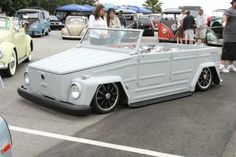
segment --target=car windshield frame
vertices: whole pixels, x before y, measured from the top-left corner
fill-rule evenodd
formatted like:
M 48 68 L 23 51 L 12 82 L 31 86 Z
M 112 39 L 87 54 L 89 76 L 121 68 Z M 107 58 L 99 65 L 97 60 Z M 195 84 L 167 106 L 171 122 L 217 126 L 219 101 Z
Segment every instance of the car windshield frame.
M 115 28 L 91 28 L 91 27 L 87 29 L 79 44 L 79 47 L 85 48 L 100 49 L 106 50 L 110 50 L 122 53 L 129 53 L 138 52 L 142 37 L 143 31 L 144 30 L 137 29 L 133 29 Z M 112 41 L 114 42 L 114 39 L 117 40 L 117 43 L 106 43 L 104 45 L 102 44 L 92 44 L 91 46 L 91 41 L 90 39 L 94 37 L 95 36 L 93 36 L 96 31 L 101 32 L 107 34 L 110 38 L 96 38 L 99 40 L 104 39 L 107 41 Z M 131 43 L 127 42 L 128 43 L 124 42 L 121 43 L 120 41 L 125 40 L 126 34 L 131 36 L 132 32 L 134 36 L 136 32 L 136 36 L 133 37 L 136 39 L 135 42 Z M 120 36 L 120 40 L 119 42 L 119 37 L 115 38 L 111 38 L 114 37 L 115 36 L 111 33 L 115 33 L 113 32 L 123 34 L 123 36 Z M 128 36 L 131 38 L 130 40 L 132 40 L 132 37 Z M 117 44 L 117 48 L 116 46 Z
M 0 17 L 0 30 L 9 30 L 10 28 L 10 19 L 5 17 Z M 4 22 L 5 19 L 5 23 L 1 23 Z M 6 26 L 3 26 L 4 25 Z

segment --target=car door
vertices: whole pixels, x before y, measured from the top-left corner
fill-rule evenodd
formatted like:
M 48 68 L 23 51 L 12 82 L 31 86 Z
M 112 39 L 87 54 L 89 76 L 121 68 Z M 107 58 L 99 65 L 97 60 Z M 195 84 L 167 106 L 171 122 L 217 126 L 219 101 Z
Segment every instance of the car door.
M 14 36 L 13 34 L 14 39 L 14 43 L 17 51 L 18 59 L 20 59 L 24 57 L 25 57 L 27 52 L 26 53 L 27 48 L 26 43 L 26 37 L 24 28 L 21 26 L 20 21 L 16 20 L 14 20 L 14 27 L 13 25 L 14 29 L 13 32 Z
M 182 50 L 180 51 L 172 52 L 171 61 L 171 69 L 170 82 L 176 84 L 176 86 L 172 88 L 174 88 L 180 92 L 184 92 L 189 91 L 190 85 L 190 83 L 192 80 L 196 70 L 196 68 L 198 53 L 195 52 L 198 50 Z
M 10 132 L 7 124 L 5 120 L 0 116 L 0 150 L 1 148 L 0 153 L 0 157 L 12 157 L 12 145 Z
M 142 101 L 155 98 L 164 96 L 169 93 L 168 91 L 170 90 L 169 85 L 170 67 L 170 63 L 171 57 L 170 59 L 171 54 L 169 53 L 155 53 L 149 52 L 151 53 L 143 53 L 139 54 L 139 58 L 138 79 L 138 89 L 136 93 L 136 101 Z

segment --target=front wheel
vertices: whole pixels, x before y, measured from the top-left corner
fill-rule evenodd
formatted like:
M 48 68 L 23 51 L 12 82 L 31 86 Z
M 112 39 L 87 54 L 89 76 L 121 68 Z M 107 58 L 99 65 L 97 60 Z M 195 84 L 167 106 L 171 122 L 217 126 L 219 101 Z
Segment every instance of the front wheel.
M 197 90 L 201 91 L 205 91 L 208 90 L 212 83 L 213 77 L 212 73 L 210 69 L 211 68 L 203 68 L 203 69 L 200 75 L 196 86 Z
M 119 103 L 120 95 L 120 93 L 118 85 L 114 83 L 107 83 L 109 84 L 105 84 L 99 85 L 93 99 L 91 106 L 94 111 L 99 113 L 106 114 L 104 113 L 109 113 L 115 110 L 115 109 Z
M 5 75 L 9 77 L 13 76 L 15 74 L 17 67 L 17 58 L 16 53 L 13 49 L 12 52 L 10 63 L 9 62 L 8 67 L 5 71 Z

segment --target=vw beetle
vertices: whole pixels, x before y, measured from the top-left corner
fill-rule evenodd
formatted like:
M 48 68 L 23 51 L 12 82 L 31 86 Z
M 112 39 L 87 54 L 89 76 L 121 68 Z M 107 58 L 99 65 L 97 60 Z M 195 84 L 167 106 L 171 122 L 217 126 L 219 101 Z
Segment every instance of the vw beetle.
M 17 18 L 9 17 L 0 17 L 0 72 L 7 76 L 13 76 L 15 73 L 18 65 L 24 61 L 28 62 L 31 61 L 31 57 L 33 49 L 33 42 L 30 36 L 25 33 L 25 29 L 22 27 L 21 23 Z
M 141 44 L 141 40 L 143 32 L 142 30 L 125 29 L 107 29 L 89 28 L 77 47 L 65 51 L 45 59 L 29 64 L 27 72 L 24 73 L 25 84 L 17 89 L 20 96 L 33 102 L 40 104 L 81 113 L 89 113 L 90 109 L 100 113 L 108 113 L 113 111 L 121 103 L 127 104 L 131 107 L 137 107 L 162 101 L 191 95 L 196 89 L 204 91 L 210 88 L 212 84 L 220 84 L 219 69 L 219 54 L 217 48 L 203 46 L 189 45 L 179 45 L 167 43 L 152 45 L 148 45 Z

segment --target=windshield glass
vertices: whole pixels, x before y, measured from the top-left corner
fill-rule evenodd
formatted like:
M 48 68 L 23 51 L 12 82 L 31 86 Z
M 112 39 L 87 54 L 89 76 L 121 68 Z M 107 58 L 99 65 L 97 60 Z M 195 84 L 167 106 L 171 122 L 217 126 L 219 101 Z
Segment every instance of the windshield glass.
M 177 20 L 180 15 L 180 14 L 164 13 L 162 15 L 162 20 Z
M 213 17 L 223 17 L 224 13 L 224 11 L 213 11 L 212 16 Z
M 0 28 L 1 30 L 5 30 L 9 29 L 10 25 L 10 23 L 9 19 L 5 18 L 0 18 Z
M 82 47 L 87 47 L 96 46 L 108 48 L 111 48 L 119 50 L 124 50 L 131 51 L 137 48 L 141 32 L 142 31 L 136 30 L 131 30 L 125 29 L 127 30 L 121 29 L 105 29 L 89 28 L 86 33 L 82 41 L 81 40 Z
M 37 12 L 21 12 L 17 13 L 17 16 L 22 19 L 38 19 L 39 17 L 39 13 Z
M 68 17 L 66 20 L 66 24 L 70 24 L 68 25 L 73 24 L 85 24 L 85 22 L 83 18 L 77 17 Z

